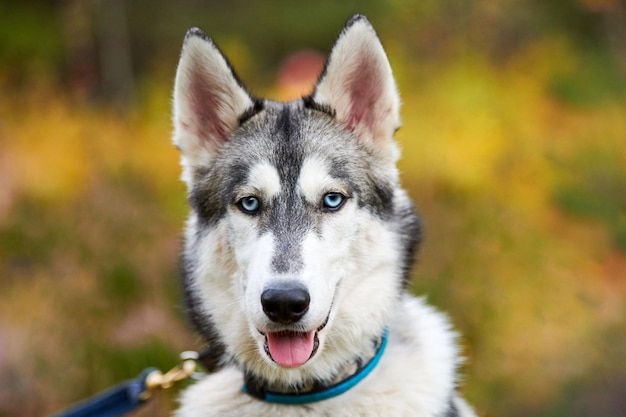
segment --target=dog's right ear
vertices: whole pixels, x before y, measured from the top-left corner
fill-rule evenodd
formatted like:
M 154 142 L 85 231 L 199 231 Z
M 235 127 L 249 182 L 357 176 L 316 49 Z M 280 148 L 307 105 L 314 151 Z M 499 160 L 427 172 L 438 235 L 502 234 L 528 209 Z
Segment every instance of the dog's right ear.
M 229 137 L 238 124 L 241 116 L 255 107 L 256 102 L 243 86 L 224 56 L 210 38 L 200 29 L 192 28 L 186 34 L 176 75 L 174 92 L 173 113 L 174 134 L 173 141 L 182 153 L 183 178 L 189 185 L 193 172 L 198 168 L 207 167 L 218 152 L 220 147 Z

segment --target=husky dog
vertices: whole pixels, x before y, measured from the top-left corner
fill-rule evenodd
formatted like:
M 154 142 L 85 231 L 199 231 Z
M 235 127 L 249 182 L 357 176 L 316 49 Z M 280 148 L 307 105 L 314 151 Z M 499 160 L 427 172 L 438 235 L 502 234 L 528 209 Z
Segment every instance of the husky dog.
M 350 18 L 337 40 L 311 95 L 285 104 L 253 97 L 245 88 L 215 44 L 198 28 L 187 31 L 176 76 L 174 99 L 174 141 L 182 154 L 183 179 L 187 185 L 191 213 L 187 223 L 182 261 L 186 304 L 192 321 L 213 353 L 215 371 L 183 392 L 177 417 L 245 416 L 474 416 L 472 409 L 456 394 L 456 368 L 459 363 L 455 335 L 445 317 L 405 291 L 421 227 L 411 201 L 400 187 L 396 165 L 399 154 L 393 136 L 399 125 L 399 100 L 389 61 L 373 28 L 363 15 Z

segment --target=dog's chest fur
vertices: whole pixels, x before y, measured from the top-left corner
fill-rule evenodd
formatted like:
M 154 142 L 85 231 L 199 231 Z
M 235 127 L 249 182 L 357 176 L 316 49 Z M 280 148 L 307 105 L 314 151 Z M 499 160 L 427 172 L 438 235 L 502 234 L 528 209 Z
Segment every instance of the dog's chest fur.
M 317 417 L 390 416 L 433 417 L 474 416 L 473 411 L 455 393 L 455 371 L 457 354 L 455 344 L 455 337 L 446 318 L 419 299 L 405 297 L 397 314 L 390 326 L 388 347 L 379 365 L 365 380 L 348 392 L 330 400 L 299 406 L 283 405 L 266 403 L 242 392 L 243 373 L 235 367 L 229 367 L 207 377 L 188 389 L 181 398 L 181 406 L 176 417 L 207 417 L 211 416 L 240 417 L 272 416 L 283 417 Z

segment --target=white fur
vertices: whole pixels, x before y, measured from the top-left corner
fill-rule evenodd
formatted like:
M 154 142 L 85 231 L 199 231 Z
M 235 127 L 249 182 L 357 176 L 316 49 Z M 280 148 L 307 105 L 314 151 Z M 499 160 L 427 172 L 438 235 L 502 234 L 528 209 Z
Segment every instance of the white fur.
M 269 200 L 277 196 L 281 188 L 280 178 L 276 168 L 267 162 L 259 162 L 250 169 L 248 181 L 248 185 L 254 189 L 251 195 L 256 195 L 261 192 L 264 200 Z
M 335 307 L 328 326 L 320 335 L 320 351 L 316 358 L 299 368 L 284 372 L 268 360 L 259 360 L 260 340 L 254 326 L 248 326 L 251 315 L 247 292 L 254 291 L 251 305 L 258 305 L 258 290 L 263 287 L 259 280 L 272 256 L 273 238 L 269 234 L 257 239 L 254 230 L 247 235 L 243 231 L 247 226 L 242 223 L 234 234 L 229 231 L 228 222 L 224 221 L 204 239 L 199 251 L 205 256 L 201 269 L 199 285 L 208 301 L 207 312 L 212 315 L 223 338 L 235 355 L 255 369 L 264 371 L 269 379 L 297 379 L 304 375 L 323 375 L 338 362 L 349 360 L 355 346 L 361 346 L 387 326 L 389 330 L 388 347 L 379 365 L 368 378 L 340 397 L 304 407 L 276 405 L 262 402 L 242 392 L 243 375 L 239 369 L 230 367 L 207 377 L 187 390 L 182 397 L 177 417 L 246 416 L 312 417 L 317 416 L 438 416 L 444 413 L 455 385 L 455 370 L 458 363 L 455 337 L 446 318 L 420 300 L 407 296 L 397 300 L 397 283 L 390 279 L 398 262 L 393 235 L 384 224 L 352 206 L 345 211 L 346 217 L 333 219 L 321 233 L 323 240 L 313 234 L 309 234 L 303 245 L 305 269 L 302 279 L 310 290 L 312 300 L 325 300 L 326 309 L 334 296 Z M 474 416 L 473 412 L 460 398 L 454 398 L 462 417 Z M 250 265 L 246 271 L 238 271 L 234 265 Z M 227 242 L 232 235 L 244 236 L 240 240 Z M 333 345 L 324 344 L 326 337 L 333 337 Z M 359 274 L 360 270 L 372 270 L 370 275 Z M 236 246 L 230 255 L 223 249 Z M 238 216 L 233 213 L 230 222 L 237 222 Z M 371 330 L 363 333 L 364 326 Z M 373 313 L 387 311 L 382 315 Z
M 444 417 L 452 400 L 462 417 L 474 417 L 473 411 L 455 394 L 455 373 L 459 360 L 454 335 L 446 318 L 420 300 L 403 294 L 402 286 L 404 246 L 398 224 L 359 207 L 359 194 L 331 172 L 331 164 L 316 156 L 303 160 L 295 192 L 307 202 L 316 226 L 297 236 L 302 264 L 295 272 L 276 272 L 272 265 L 281 235 L 260 224 L 262 216 L 249 215 L 230 204 L 220 221 L 203 227 L 193 212 L 187 223 L 185 258 L 195 262 L 189 286 L 202 302 L 201 313 L 206 314 L 235 363 L 190 387 L 183 395 L 177 417 L 252 416 L 304 417 L 381 416 Z M 389 63 L 375 32 L 365 19 L 357 19 L 342 33 L 330 55 L 326 73 L 318 83 L 313 98 L 319 104 L 330 106 L 336 113 L 337 121 L 350 130 L 362 145 L 372 150 L 379 158 L 366 175 L 380 175 L 396 184 L 396 149 L 391 136 L 399 124 L 399 101 Z M 232 129 L 236 128 L 237 118 L 253 104 L 212 42 L 201 36 L 187 37 L 178 69 L 174 99 L 174 140 L 183 153 L 183 177 L 192 189 L 196 169 L 208 167 Z M 338 397 L 302 407 L 268 404 L 242 392 L 243 367 L 267 381 L 287 386 L 310 380 L 327 380 L 344 364 L 359 356 L 386 328 L 389 333 L 388 347 L 376 369 L 355 387 Z M 308 291 L 311 301 L 307 312 L 295 325 L 299 331 L 315 331 L 328 319 L 326 326 L 317 332 L 320 347 L 306 363 L 294 368 L 279 367 L 264 351 L 265 333 L 275 326 L 263 311 L 260 300 L 264 288 L 284 281 L 296 282 Z M 283 186 L 277 168 L 266 161 L 251 165 L 244 184 L 238 184 L 230 200 L 253 195 L 269 208 Z M 337 191 L 349 197 L 340 210 L 332 212 L 316 211 L 325 193 Z M 405 193 L 398 189 L 393 196 L 395 202 L 406 201 Z M 216 108 L 197 105 L 206 101 Z M 206 89 L 191 91 L 198 85 Z
M 326 192 L 339 192 L 345 195 L 347 193 L 345 186 L 329 175 L 329 168 L 327 162 L 318 157 L 309 157 L 303 162 L 298 180 L 298 184 L 303 195 L 310 204 L 317 204 Z
M 176 415 L 180 417 L 205 417 L 209 416 L 238 417 L 272 416 L 283 417 L 315 417 L 394 416 L 421 417 L 444 416 L 450 392 L 453 388 L 456 362 L 455 335 L 449 329 L 449 325 L 445 317 L 426 305 L 422 300 L 406 297 L 397 306 L 390 326 L 388 347 L 377 368 L 361 383 L 341 396 L 304 407 L 278 405 L 262 402 L 242 392 L 243 379 L 240 370 L 230 367 L 206 378 L 188 389 L 181 398 L 181 406 Z M 459 398 L 455 400 L 461 416 L 471 417 L 476 414 Z

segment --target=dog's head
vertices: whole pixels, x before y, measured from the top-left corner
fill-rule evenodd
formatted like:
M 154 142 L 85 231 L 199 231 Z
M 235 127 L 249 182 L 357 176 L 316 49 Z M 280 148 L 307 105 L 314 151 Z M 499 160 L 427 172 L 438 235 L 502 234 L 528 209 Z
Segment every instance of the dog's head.
M 398 153 L 392 136 L 399 125 L 399 100 L 389 62 L 373 28 L 363 16 L 354 16 L 343 29 L 310 96 L 286 104 L 256 99 L 247 91 L 215 44 L 199 29 L 191 29 L 186 36 L 178 68 L 174 96 L 174 142 L 182 153 L 183 179 L 187 183 L 192 211 L 188 221 L 183 262 L 188 306 L 193 319 L 215 350 L 237 360 L 249 371 L 271 379 L 296 383 L 304 378 L 324 378 L 336 364 L 349 360 L 354 350 L 381 333 L 400 295 L 416 245 L 419 231 L 417 219 L 405 193 L 398 186 L 396 163 Z

